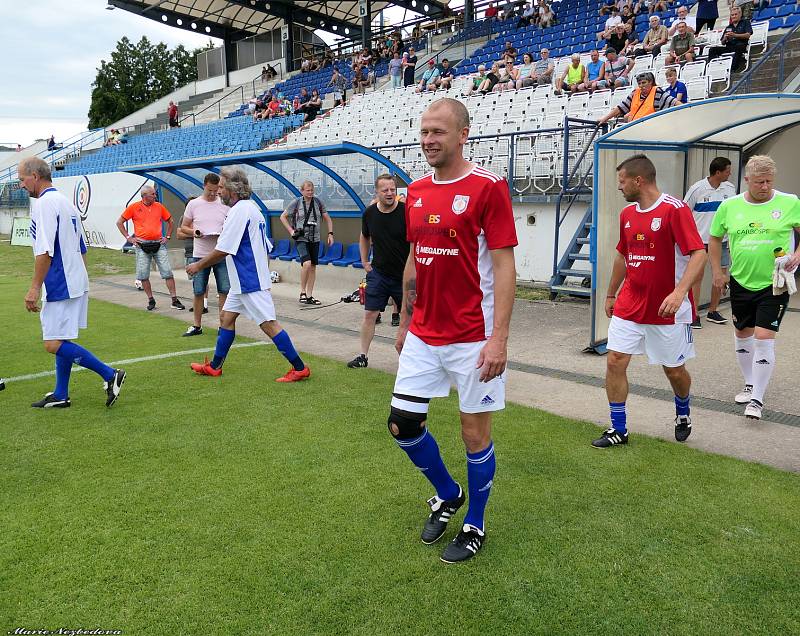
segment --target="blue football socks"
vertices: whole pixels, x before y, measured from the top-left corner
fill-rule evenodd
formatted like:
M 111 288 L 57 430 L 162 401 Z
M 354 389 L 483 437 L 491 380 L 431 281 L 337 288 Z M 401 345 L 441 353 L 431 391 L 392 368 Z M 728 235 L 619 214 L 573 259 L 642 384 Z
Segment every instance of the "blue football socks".
M 475 453 L 467 453 L 467 466 L 469 501 L 468 510 L 464 519 L 464 524 L 468 524 L 476 527 L 483 531 L 484 527 L 484 513 L 493 483 L 496 467 L 496 462 L 493 443 L 491 441 L 489 446 L 485 449 Z
M 73 363 L 93 371 L 99 375 L 106 381 L 110 381 L 114 376 L 115 370 L 111 367 L 102 362 L 86 349 L 72 342 L 63 341 L 56 354 L 57 357 L 63 357 Z
M 53 392 L 53 396 L 61 400 L 66 400 L 69 396 L 69 383 L 73 361 L 69 358 L 56 353 L 55 360 L 56 386 Z
M 210 366 L 214 369 L 219 369 L 222 365 L 235 339 L 235 331 L 220 327 L 218 331 L 218 336 L 214 355 Z
M 306 366 L 296 351 L 288 334 L 285 330 L 282 330 L 272 338 L 272 340 L 278 350 L 292 365 L 296 371 L 302 371 Z
M 609 402 L 610 413 L 612 428 L 616 431 L 623 434 L 627 433 L 626 422 L 626 417 L 625 402 L 613 403 L 615 402 Z
M 676 411 L 676 416 L 690 416 L 690 395 L 687 395 L 684 399 L 676 395 L 675 394 L 674 399 Z
M 449 500 L 457 498 L 459 494 L 459 486 L 450 475 L 442 460 L 438 445 L 434 437 L 427 429 L 417 438 L 409 440 L 402 440 L 396 439 L 397 444 L 403 449 L 414 464 L 425 476 L 435 488 L 438 497 L 444 500 Z

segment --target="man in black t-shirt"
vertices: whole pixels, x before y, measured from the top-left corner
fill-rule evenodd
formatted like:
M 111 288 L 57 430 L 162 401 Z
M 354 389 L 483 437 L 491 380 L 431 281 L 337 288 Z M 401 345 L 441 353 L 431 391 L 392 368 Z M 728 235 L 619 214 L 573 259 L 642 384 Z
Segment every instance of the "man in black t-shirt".
M 384 310 L 390 297 L 394 300 L 398 314 L 401 309 L 403 292 L 402 285 L 403 272 L 409 251 L 409 245 L 406 234 L 405 205 L 398 201 L 394 176 L 383 174 L 377 177 L 375 184 L 377 201 L 366 208 L 362 217 L 362 228 L 359 242 L 361 259 L 366 273 L 366 286 L 365 313 L 360 331 L 361 353 L 346 365 L 350 368 L 363 368 L 368 366 L 368 354 L 370 345 L 374 336 L 376 320 L 380 312 Z M 372 262 L 369 261 L 370 246 L 373 250 Z

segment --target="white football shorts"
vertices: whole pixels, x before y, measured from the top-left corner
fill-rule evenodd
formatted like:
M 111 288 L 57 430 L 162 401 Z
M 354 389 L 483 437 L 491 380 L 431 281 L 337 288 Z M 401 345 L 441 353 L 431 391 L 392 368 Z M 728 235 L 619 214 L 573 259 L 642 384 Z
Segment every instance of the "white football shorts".
M 462 413 L 479 413 L 502 410 L 505 406 L 505 373 L 487 382 L 479 382 L 480 370 L 475 367 L 481 350 L 485 345 L 486 341 L 435 346 L 429 345 L 409 331 L 406 337 L 399 361 L 399 365 L 393 393 L 425 398 L 444 397 L 449 395 L 451 384 L 455 385 L 459 396 L 459 408 Z
M 613 315 L 608 330 L 607 349 L 626 354 L 646 354 L 650 364 L 656 364 L 668 367 L 678 367 L 683 365 L 687 360 L 695 357 L 695 351 L 691 326 L 687 323 L 663 325 L 639 324 Z
M 259 325 L 266 321 L 271 321 L 276 319 L 274 303 L 270 291 L 260 290 L 258 291 L 238 294 L 233 292 L 229 292 L 222 310 L 239 314 L 243 314 Z
M 85 329 L 87 325 L 89 293 L 85 292 L 82 296 L 59 301 L 43 302 L 39 313 L 42 330 L 43 340 L 74 340 L 78 338 L 80 329 Z

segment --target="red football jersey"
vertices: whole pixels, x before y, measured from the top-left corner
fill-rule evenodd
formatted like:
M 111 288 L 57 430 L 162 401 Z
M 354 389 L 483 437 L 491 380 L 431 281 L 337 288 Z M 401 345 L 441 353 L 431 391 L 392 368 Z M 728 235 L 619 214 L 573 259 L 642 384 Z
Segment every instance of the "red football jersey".
M 643 211 L 638 204 L 629 205 L 620 213 L 620 238 L 616 249 L 626 260 L 626 275 L 613 310 L 615 316 L 641 324 L 659 324 L 691 323 L 693 318 L 691 291 L 673 318 L 662 318 L 657 313 L 663 301 L 675 288 L 685 271 L 691 251 L 704 249 L 704 244 L 699 234 L 690 208 L 682 201 L 663 193 L 653 206 Z
M 437 181 L 431 173 L 409 184 L 406 206 L 407 238 L 414 246 L 416 266 L 417 295 L 409 331 L 433 346 L 485 340 L 492 334 L 493 325 L 494 290 L 493 267 L 489 250 L 517 246 L 517 238 L 508 184 L 505 179 L 477 165 L 467 175 L 451 181 Z

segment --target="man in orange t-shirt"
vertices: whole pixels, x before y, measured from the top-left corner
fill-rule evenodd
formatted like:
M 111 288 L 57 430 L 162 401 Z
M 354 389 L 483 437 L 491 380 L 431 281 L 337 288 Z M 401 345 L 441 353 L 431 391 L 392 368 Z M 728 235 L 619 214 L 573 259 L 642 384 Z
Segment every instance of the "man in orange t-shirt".
M 173 222 L 169 211 L 160 203 L 156 201 L 155 189 L 148 184 L 140 189 L 141 201 L 130 204 L 118 219 L 116 225 L 126 240 L 134 245 L 136 256 L 136 275 L 148 297 L 148 311 L 155 309 L 156 305 L 149 279 L 152 260 L 155 260 L 161 276 L 164 280 L 172 298 L 172 307 L 179 310 L 186 308 L 177 297 L 175 284 L 166 245 L 172 234 Z M 126 221 L 133 221 L 134 233 L 130 235 L 126 228 Z M 162 221 L 167 223 L 166 237 L 162 230 Z

